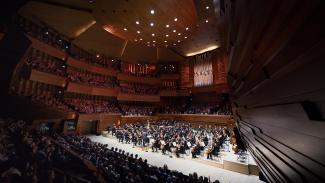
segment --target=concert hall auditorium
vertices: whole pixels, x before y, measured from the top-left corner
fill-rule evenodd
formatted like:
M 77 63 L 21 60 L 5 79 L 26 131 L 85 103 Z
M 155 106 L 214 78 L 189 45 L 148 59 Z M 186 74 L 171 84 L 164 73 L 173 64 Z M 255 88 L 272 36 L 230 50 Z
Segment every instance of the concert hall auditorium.
M 325 0 L 9 0 L 2 3 L 0 14 L 0 183 L 325 183 Z

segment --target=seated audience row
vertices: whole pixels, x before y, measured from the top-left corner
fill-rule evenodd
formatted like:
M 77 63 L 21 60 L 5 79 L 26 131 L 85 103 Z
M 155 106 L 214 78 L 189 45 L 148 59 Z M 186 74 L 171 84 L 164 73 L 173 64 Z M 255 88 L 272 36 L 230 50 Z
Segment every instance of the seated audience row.
M 73 111 L 66 103 L 59 98 L 53 95 L 53 94 L 46 93 L 42 93 L 37 95 L 35 94 L 31 96 L 31 100 L 34 102 L 38 102 L 54 108 L 59 109 L 65 111 Z
M 80 113 L 120 113 L 118 108 L 115 105 L 108 101 L 94 100 L 81 99 L 71 98 L 65 98 L 64 101 L 65 103 L 76 111 Z
M 157 95 L 159 91 L 159 87 L 155 86 L 142 84 L 134 83 L 126 83 L 121 85 L 120 86 L 120 91 L 124 93 L 145 95 Z
M 66 76 L 66 67 L 65 63 L 61 60 L 52 56 L 33 48 L 31 48 L 27 56 L 26 60 L 26 64 L 32 68 L 40 71 L 50 73 L 64 77 Z
M 69 67 L 67 71 L 68 75 L 68 79 L 72 82 L 78 83 L 85 84 L 98 87 L 113 87 L 117 85 L 117 81 L 116 78 L 108 76 L 101 75 L 99 74 L 86 71 L 83 71 L 79 69 L 71 67 Z
M 154 107 L 149 105 L 143 105 L 127 104 L 120 104 L 120 106 L 124 114 L 122 115 L 131 116 L 153 115 Z
M 70 143 L 73 147 L 78 148 L 83 157 L 93 162 L 98 167 L 105 172 L 106 177 L 108 181 L 113 183 L 118 182 L 143 183 L 148 182 L 167 183 L 165 182 L 176 183 L 206 183 L 210 182 L 208 178 L 200 176 L 200 177 L 195 173 L 188 176 L 180 172 L 169 170 L 167 166 L 161 167 L 152 166 L 148 164 L 146 159 L 139 158 L 137 154 L 132 154 L 113 147 L 109 148 L 107 144 L 106 145 L 99 143 L 92 142 L 89 138 L 85 137 L 77 136 L 65 136 L 66 141 Z
M 79 182 L 96 181 L 96 179 L 80 160 L 70 154 L 64 149 L 54 143 L 48 135 L 32 129 L 25 121 L 18 121 L 10 119 L 5 120 L 0 119 L 0 173 L 0 182 L 7 183 L 19 183 L 24 182 L 24 183 L 47 182 Z M 75 177 L 72 172 L 72 168 L 80 167 L 79 176 L 87 176 L 88 180 L 82 181 L 81 177 Z M 88 172 L 89 173 L 82 173 L 80 172 Z

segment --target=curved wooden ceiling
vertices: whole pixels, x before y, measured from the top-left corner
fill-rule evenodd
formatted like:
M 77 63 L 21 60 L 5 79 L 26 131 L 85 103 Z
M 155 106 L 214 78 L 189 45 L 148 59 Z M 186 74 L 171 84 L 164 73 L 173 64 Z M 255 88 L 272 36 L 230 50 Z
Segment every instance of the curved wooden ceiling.
M 212 0 L 203 1 L 199 0 L 163 0 L 159 1 L 155 0 L 98 0 L 35 0 L 29 2 L 20 10 L 20 14 L 30 19 L 44 22 L 55 29 L 73 40 L 73 43 L 82 48 L 124 60 L 130 62 L 145 62 L 149 63 L 182 61 L 189 52 L 193 52 L 208 46 L 218 44 L 217 20 L 214 13 Z M 149 25 L 153 22 L 153 26 Z

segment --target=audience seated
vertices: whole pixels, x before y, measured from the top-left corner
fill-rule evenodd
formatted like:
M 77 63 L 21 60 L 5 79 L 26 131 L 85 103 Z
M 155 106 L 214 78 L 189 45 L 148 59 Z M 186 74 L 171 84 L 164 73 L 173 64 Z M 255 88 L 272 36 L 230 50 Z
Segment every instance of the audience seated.
M 126 83 L 120 86 L 120 91 L 124 93 L 126 93 L 138 95 L 157 95 L 159 91 L 159 87 L 157 86 L 148 85 L 136 83 Z
M 148 164 L 146 159 L 139 158 L 137 154 L 134 155 L 129 153 L 113 147 L 109 148 L 107 144 L 106 145 L 99 143 L 92 142 L 89 138 L 85 137 L 75 136 L 64 136 L 65 140 L 70 143 L 73 147 L 77 148 L 83 157 L 91 161 L 104 172 L 108 181 L 113 183 L 118 182 L 128 182 L 132 183 L 151 182 L 159 182 L 163 183 L 168 182 L 175 183 L 179 182 L 194 183 L 207 183 L 209 182 L 208 178 L 202 176 L 198 177 L 196 173 L 192 174 L 188 176 L 180 172 L 169 170 L 167 166 L 161 167 L 152 166 Z
M 65 103 L 76 111 L 80 113 L 120 113 L 118 108 L 113 104 L 108 101 L 94 100 L 81 99 L 71 98 L 65 98 L 64 101 Z
M 128 104 L 120 104 L 120 106 L 123 112 L 123 115 L 130 116 L 142 116 L 153 115 L 154 107 L 149 105 L 144 105 Z
M 78 83 L 85 84 L 97 87 L 107 87 L 111 88 L 117 85 L 117 83 L 116 78 L 108 76 L 101 75 L 96 73 L 92 73 L 87 71 L 82 71 L 75 68 L 69 67 L 67 71 L 68 73 L 68 79 L 72 82 Z
M 0 182 L 5 183 L 15 183 L 54 182 L 79 182 L 96 181 L 96 179 L 80 160 L 65 151 L 66 150 L 55 144 L 49 134 L 34 130 L 24 121 L 18 121 L 10 119 L 5 120 L 1 119 L 0 120 Z M 82 181 L 82 178 L 77 178 L 85 175 L 87 176 L 88 180 Z M 73 175 L 72 166 L 75 172 L 79 170 L 78 175 Z M 89 173 L 82 173 L 80 172 L 88 172 Z
M 26 59 L 26 64 L 32 68 L 40 71 L 50 73 L 64 77 L 66 76 L 66 66 L 63 61 L 59 60 L 59 59 L 49 55 L 45 53 L 40 51 L 33 48 L 32 47 Z
M 39 102 L 51 107 L 65 111 L 73 111 L 70 107 L 59 98 L 54 96 L 54 95 L 46 93 L 41 93 L 37 95 L 35 94 L 34 94 L 30 96 L 32 101 L 35 102 Z

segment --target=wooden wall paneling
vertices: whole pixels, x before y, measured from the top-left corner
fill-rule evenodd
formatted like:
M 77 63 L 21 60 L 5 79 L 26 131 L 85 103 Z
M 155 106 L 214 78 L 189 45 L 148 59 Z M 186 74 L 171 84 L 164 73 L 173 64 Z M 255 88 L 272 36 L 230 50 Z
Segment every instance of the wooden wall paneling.
M 53 85 L 61 87 L 65 87 L 66 85 L 66 79 L 60 76 L 59 76 L 52 74 L 39 71 L 35 70 L 32 70 L 31 74 L 29 79 L 35 81 L 48 84 L 51 85 Z

